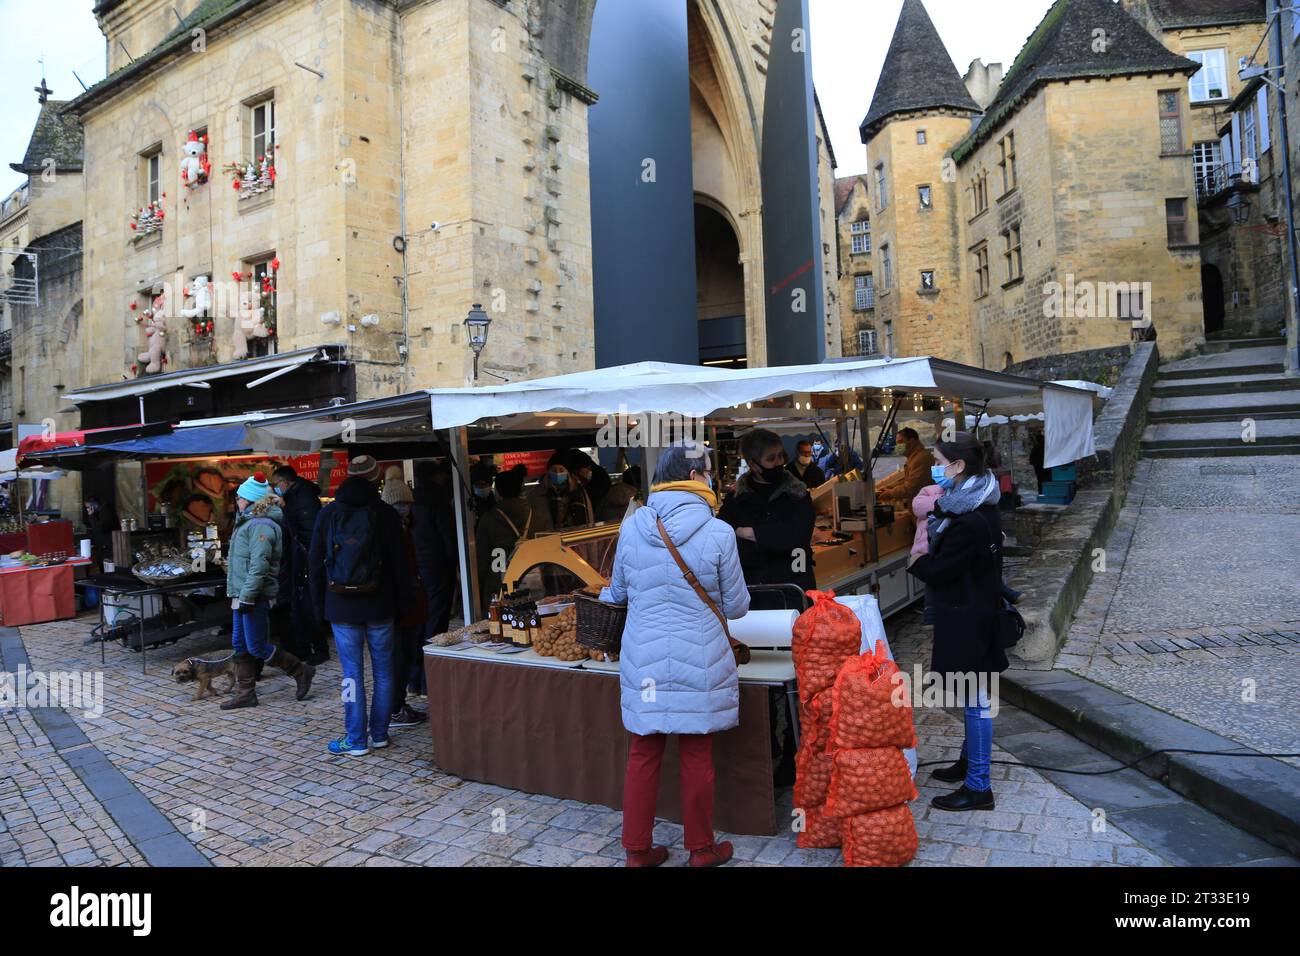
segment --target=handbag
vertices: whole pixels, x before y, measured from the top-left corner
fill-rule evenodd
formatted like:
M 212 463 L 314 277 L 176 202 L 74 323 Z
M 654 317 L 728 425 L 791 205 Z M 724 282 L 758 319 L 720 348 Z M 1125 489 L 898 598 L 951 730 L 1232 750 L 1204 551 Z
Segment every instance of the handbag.
M 1003 597 L 999 596 L 1000 608 L 994 613 L 995 639 L 1000 649 L 1005 650 L 1012 648 L 1022 639 L 1026 629 L 1026 624 L 1018 609 Z M 997 558 L 1001 549 L 993 539 L 993 530 L 986 518 L 981 513 L 981 521 L 990 539 L 989 552 L 992 558 Z
M 731 636 L 726 618 L 683 559 L 671 538 L 661 518 L 656 518 L 659 532 L 668 549 L 687 581 L 720 622 L 733 652 L 737 665 L 750 663 L 751 655 L 750 648 Z

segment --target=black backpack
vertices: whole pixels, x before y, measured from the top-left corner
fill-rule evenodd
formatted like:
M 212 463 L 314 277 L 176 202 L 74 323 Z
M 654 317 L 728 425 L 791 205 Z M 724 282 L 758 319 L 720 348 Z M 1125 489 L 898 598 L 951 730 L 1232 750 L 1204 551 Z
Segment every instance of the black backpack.
M 1003 650 L 1011 649 L 1022 639 L 1026 629 L 1026 624 L 1018 609 L 1003 597 L 999 596 L 1000 606 L 995 615 L 995 635 L 998 646 Z M 995 540 L 992 527 L 986 517 L 976 509 L 976 513 L 980 514 L 981 522 L 989 537 L 989 555 L 991 560 L 996 560 L 1001 554 L 1001 543 Z
M 382 557 L 377 546 L 375 531 L 376 514 L 373 505 L 361 508 L 353 508 L 338 504 L 330 518 L 326 533 L 326 573 L 329 589 L 335 593 L 347 595 L 370 595 L 378 590 L 381 577 Z

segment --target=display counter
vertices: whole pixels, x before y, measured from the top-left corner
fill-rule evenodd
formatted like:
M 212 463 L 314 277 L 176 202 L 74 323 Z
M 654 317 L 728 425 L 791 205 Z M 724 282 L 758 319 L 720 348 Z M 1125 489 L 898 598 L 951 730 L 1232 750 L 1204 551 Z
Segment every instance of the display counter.
M 620 808 L 629 740 L 621 719 L 618 665 L 586 661 L 567 663 L 540 657 L 530 650 L 505 655 L 477 646 L 458 648 L 426 647 L 424 661 L 430 699 L 440 702 L 428 715 L 437 766 L 453 775 L 513 789 Z M 777 834 L 769 688 L 777 685 L 794 697 L 794 667 L 789 652 L 755 650 L 750 664 L 740 666 L 740 726 L 714 736 L 714 760 L 716 776 L 715 828 L 732 833 L 769 836 Z M 681 820 L 676 742 L 670 737 L 662 772 L 657 816 L 676 822 Z
M 0 625 L 15 627 L 70 618 L 76 614 L 74 587 L 75 568 L 89 566 L 88 559 L 73 559 L 59 564 L 24 567 L 0 568 Z

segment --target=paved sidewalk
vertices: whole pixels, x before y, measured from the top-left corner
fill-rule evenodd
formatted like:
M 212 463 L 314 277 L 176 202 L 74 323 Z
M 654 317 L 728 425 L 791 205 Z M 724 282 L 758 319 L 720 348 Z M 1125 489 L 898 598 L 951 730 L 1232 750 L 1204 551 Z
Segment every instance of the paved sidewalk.
M 341 729 L 337 664 L 323 666 L 310 700 L 296 703 L 291 679 L 276 674 L 258 686 L 261 707 L 223 714 L 213 699 L 191 703 L 192 688 L 173 684 L 167 676 L 174 661 L 222 647 L 215 634 L 151 653 L 149 675 L 140 676 L 139 657 L 110 644 L 104 673 L 105 713 L 96 720 L 73 715 L 91 743 L 206 856 L 216 865 L 551 865 L 612 866 L 621 863 L 620 814 L 605 808 L 458 780 L 436 768 L 425 728 L 397 731 L 392 748 L 361 759 L 330 758 L 324 744 Z M 953 814 L 929 810 L 928 799 L 949 787 L 929 787 L 927 770 L 919 775 L 921 798 L 913 806 L 922 843 L 914 865 L 1161 865 L 1166 862 L 1113 825 L 1094 833 L 1094 812 L 1031 769 L 994 764 L 996 812 Z M 142 864 L 142 856 L 66 765 L 77 756 L 50 746 L 28 710 L 0 711 L 0 865 L 80 863 Z M 99 650 L 81 644 L 94 617 L 24 628 L 21 635 L 34 668 L 57 670 L 99 669 Z M 799 851 L 790 832 L 776 837 L 733 837 L 741 865 L 840 865 L 839 851 Z M 943 710 L 916 713 L 922 760 L 953 760 L 961 743 L 961 721 Z M 928 657 L 928 633 L 918 615 L 906 612 L 890 622 L 891 640 L 903 665 Z M 672 862 L 685 863 L 680 826 L 660 822 L 655 836 L 673 847 Z M 788 820 L 792 795 L 785 790 L 778 813 Z M 1015 759 L 999 749 L 994 759 Z
M 1246 459 L 1162 459 L 1139 462 L 1125 505 L 1105 549 L 1105 571 L 1097 574 L 1078 612 L 1056 665 L 1268 754 L 1300 752 L 1300 518 L 1300 457 L 1263 456 Z

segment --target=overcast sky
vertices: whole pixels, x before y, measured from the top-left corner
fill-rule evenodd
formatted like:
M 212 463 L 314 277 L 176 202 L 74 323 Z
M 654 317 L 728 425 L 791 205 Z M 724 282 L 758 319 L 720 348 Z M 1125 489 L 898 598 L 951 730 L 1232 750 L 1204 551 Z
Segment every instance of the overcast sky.
M 39 109 L 34 91 L 42 71 L 38 59 L 44 55 L 47 81 L 58 99 L 69 99 L 81 91 L 74 70 L 88 86 L 104 76 L 104 42 L 91 11 L 94 0 L 0 0 L 0 193 L 6 194 L 24 180 L 7 165 L 21 160 Z M 865 172 L 865 154 L 856 129 L 866 112 L 903 0 L 811 0 L 812 46 L 815 80 L 842 176 Z M 976 57 L 1008 66 L 1050 5 L 1050 0 L 926 0 L 926 7 L 960 72 Z

